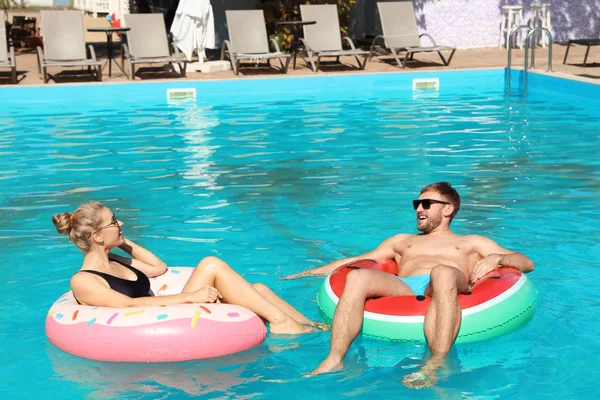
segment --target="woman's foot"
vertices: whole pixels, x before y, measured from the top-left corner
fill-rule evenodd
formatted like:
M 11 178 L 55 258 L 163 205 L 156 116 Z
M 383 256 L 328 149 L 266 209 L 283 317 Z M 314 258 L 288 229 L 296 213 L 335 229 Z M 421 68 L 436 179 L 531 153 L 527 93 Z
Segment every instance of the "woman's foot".
M 282 318 L 277 322 L 270 322 L 270 332 L 273 334 L 303 334 L 315 332 L 316 328 L 313 326 L 309 326 L 301 324 L 292 318 L 288 316 Z
M 332 327 L 328 324 L 323 322 L 319 322 L 311 321 L 308 325 L 316 328 L 320 330 L 325 332 L 330 330 L 331 328 Z

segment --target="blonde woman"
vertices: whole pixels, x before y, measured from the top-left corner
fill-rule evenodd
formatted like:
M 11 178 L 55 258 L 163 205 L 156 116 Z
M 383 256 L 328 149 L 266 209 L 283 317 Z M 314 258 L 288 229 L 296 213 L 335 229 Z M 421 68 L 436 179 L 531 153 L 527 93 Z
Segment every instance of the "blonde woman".
M 279 297 L 263 284 L 251 284 L 231 268 L 228 264 L 216 257 L 206 257 L 200 261 L 180 294 L 160 296 L 154 296 L 150 289 L 149 277 L 161 275 L 167 271 L 167 265 L 150 251 L 125 238 L 122 231 L 123 224 L 104 204 L 97 202 L 91 202 L 81 206 L 71 214 L 67 213 L 55 214 L 52 219 L 59 234 L 68 234 L 70 239 L 84 254 L 83 264 L 79 271 L 73 275 L 70 282 L 71 290 L 79 303 L 93 306 L 114 307 L 126 307 L 194 303 L 221 302 L 243 306 L 270 323 L 270 332 L 276 334 L 298 334 L 312 332 L 316 327 L 323 328 L 323 324 L 311 321 Z M 118 248 L 129 254 L 131 258 L 110 254 L 111 249 Z

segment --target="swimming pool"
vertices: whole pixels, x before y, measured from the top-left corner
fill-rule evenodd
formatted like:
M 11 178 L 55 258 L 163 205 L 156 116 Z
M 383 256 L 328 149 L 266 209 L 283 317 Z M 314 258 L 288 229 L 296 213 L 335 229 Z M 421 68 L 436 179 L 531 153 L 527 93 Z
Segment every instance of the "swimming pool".
M 2 270 L 0 309 L 0 340 L 2 348 L 0 391 L 14 398 L 146 398 L 307 397 L 417 396 L 424 398 L 583 398 L 594 388 L 600 374 L 595 367 L 600 341 L 597 337 L 600 283 L 595 278 L 600 254 L 597 225 L 599 221 L 600 86 L 531 74 L 528 99 L 504 95 L 503 70 L 485 70 L 229 81 L 13 88 L 2 88 L 0 198 L 0 263 Z M 440 180 L 450 181 L 462 194 L 463 206 L 452 226 L 456 232 L 488 235 L 506 248 L 527 253 L 537 265 L 530 277 L 539 291 L 537 314 L 521 331 L 489 341 L 455 347 L 438 386 L 417 393 L 402 387 L 401 377 L 417 368 L 425 346 L 358 339 L 349 350 L 343 371 L 309 379 L 301 378 L 316 366 L 328 349 L 329 333 L 292 338 L 269 337 L 259 348 L 219 359 L 167 364 L 120 364 L 95 362 L 72 357 L 49 345 L 44 333 L 44 320 L 50 304 L 67 289 L 70 276 L 78 269 L 82 258 L 74 246 L 55 232 L 50 219 L 53 213 L 73 210 L 78 204 L 94 199 L 107 203 L 125 224 L 124 233 L 153 250 L 171 265 L 193 265 L 206 254 L 222 257 L 252 282 L 263 282 L 311 318 L 320 319 L 315 301 L 320 278 L 278 282 L 275 278 L 368 250 L 396 232 L 415 232 L 415 218 L 410 202 L 423 185 Z M 197 88 L 196 103 L 166 103 L 166 88 Z M 412 78 L 440 77 L 440 92 L 412 93 Z

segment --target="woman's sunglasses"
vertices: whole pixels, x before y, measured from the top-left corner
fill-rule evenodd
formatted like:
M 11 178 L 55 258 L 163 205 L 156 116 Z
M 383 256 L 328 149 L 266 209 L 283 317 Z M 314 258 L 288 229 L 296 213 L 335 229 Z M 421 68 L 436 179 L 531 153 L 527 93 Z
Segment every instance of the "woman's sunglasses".
M 112 218 L 110 223 L 98 229 L 97 231 L 99 231 L 103 229 L 115 225 L 113 226 L 118 226 L 118 221 L 117 217 L 113 214 Z
M 413 200 L 413 206 L 414 210 L 418 209 L 419 205 L 422 205 L 423 209 L 430 209 L 432 203 L 433 204 L 447 204 L 445 205 L 451 204 L 451 203 L 443 201 L 431 199 L 422 199 L 420 200 Z

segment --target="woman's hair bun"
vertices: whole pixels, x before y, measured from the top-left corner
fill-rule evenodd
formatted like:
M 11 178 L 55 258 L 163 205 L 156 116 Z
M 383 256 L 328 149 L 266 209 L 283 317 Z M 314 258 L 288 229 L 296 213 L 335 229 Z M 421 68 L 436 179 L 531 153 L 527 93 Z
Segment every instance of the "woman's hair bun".
M 55 226 L 58 233 L 62 235 L 62 234 L 66 234 L 70 233 L 72 227 L 71 220 L 71 214 L 67 212 L 56 214 L 52 216 L 52 221 Z

